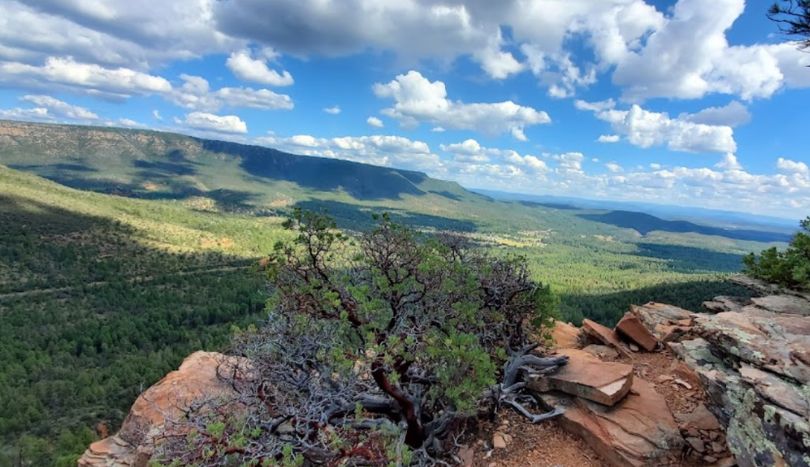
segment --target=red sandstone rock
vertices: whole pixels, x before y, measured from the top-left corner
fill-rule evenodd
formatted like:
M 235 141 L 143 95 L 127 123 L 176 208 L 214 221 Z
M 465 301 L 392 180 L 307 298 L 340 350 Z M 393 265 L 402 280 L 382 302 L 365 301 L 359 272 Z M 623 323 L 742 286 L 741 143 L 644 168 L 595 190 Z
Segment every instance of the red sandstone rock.
M 233 389 L 218 376 L 231 371 L 238 365 L 244 369 L 245 360 L 237 357 L 227 357 L 218 353 L 200 351 L 192 354 L 184 360 L 178 370 L 171 372 L 137 398 L 117 435 L 92 443 L 77 463 L 81 467 L 101 467 L 124 466 L 145 467 L 148 463 L 154 448 L 153 439 L 162 433 L 167 422 L 180 417 L 185 409 L 193 405 L 209 401 L 226 399 L 233 395 Z
M 648 351 L 654 351 L 658 345 L 658 341 L 634 314 L 627 312 L 614 329 L 621 335 L 631 340 L 643 348 Z
M 555 325 L 552 331 L 553 344 L 553 348 L 561 349 L 574 348 L 579 348 L 579 339 L 580 329 L 568 323 L 560 321 L 555 321 Z
M 632 390 L 622 401 L 612 407 L 608 407 L 581 399 L 565 399 L 549 400 L 553 404 L 568 404 L 565 412 L 559 419 L 563 428 L 583 438 L 604 460 L 616 467 L 666 465 L 666 458 L 677 457 L 684 443 L 677 425 L 666 404 L 665 398 L 656 392 L 651 384 L 641 379 L 636 379 L 633 383 Z
M 556 372 L 528 384 L 531 389 L 541 392 L 557 390 L 606 405 L 612 406 L 625 397 L 633 384 L 633 367 L 626 364 L 602 361 L 585 351 L 574 349 L 562 349 L 559 353 L 569 357 L 568 363 Z
M 600 324 L 588 319 L 584 319 L 582 325 L 582 330 L 588 335 L 606 345 L 614 347 L 618 351 L 625 356 L 630 356 L 630 354 L 623 344 L 622 344 L 617 335 L 614 331 Z
M 722 427 L 715 416 L 707 409 L 705 405 L 701 403 L 690 413 L 683 413 L 675 414 L 675 416 L 682 428 L 687 429 L 692 428 L 698 430 L 721 430 Z

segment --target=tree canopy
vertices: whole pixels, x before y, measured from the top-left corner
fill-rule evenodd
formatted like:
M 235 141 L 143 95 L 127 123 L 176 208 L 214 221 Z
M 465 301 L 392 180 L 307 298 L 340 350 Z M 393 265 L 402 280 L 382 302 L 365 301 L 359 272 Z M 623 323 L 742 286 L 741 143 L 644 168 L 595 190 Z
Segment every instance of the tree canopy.
M 785 251 L 779 251 L 774 247 L 762 251 L 760 255 L 750 254 L 744 258 L 745 272 L 751 276 L 787 287 L 806 290 L 810 290 L 810 216 L 800 222 L 802 230 L 796 234 Z

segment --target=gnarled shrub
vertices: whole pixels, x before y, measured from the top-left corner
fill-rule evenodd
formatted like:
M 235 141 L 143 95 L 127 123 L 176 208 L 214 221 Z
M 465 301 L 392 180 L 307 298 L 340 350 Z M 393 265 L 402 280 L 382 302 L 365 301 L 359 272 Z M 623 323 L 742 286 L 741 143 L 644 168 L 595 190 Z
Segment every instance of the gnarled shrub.
M 462 238 L 447 235 L 423 236 L 382 218 L 377 228 L 354 239 L 342 235 L 328 218 L 299 211 L 286 226 L 298 232 L 295 242 L 277 246 L 269 262 L 270 282 L 275 291 L 268 323 L 261 329 L 238 334 L 233 349 L 251 360 L 250 377 L 232 379 L 241 399 L 226 410 L 211 410 L 191 416 L 184 440 L 165 443 L 162 456 L 185 463 L 264 465 L 318 463 L 356 465 L 427 464 L 449 459 L 467 420 L 507 404 L 536 422 L 557 414 L 555 410 L 535 414 L 539 403 L 522 391 L 527 375 L 552 371 L 566 362 L 564 357 L 544 358 L 531 352 L 538 346 L 531 341 L 551 321 L 555 303 L 548 288 L 531 280 L 524 260 L 518 257 L 496 257 L 468 246 Z

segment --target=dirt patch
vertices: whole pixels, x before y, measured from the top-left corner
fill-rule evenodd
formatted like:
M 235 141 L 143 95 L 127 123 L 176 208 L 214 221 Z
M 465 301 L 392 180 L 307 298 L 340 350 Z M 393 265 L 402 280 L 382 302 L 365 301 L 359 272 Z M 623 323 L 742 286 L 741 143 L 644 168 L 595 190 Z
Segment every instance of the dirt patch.
M 537 466 L 582 467 L 598 467 L 606 465 L 582 439 L 565 432 L 554 420 L 533 424 L 513 412 L 504 412 L 499 420 L 509 423 L 504 425 L 491 424 L 482 428 L 482 439 L 474 444 L 475 459 L 474 467 L 514 467 Z M 506 449 L 492 449 L 492 435 L 498 432 L 512 437 Z
M 643 379 L 655 385 L 656 392 L 664 396 L 670 410 L 673 414 L 680 413 L 690 413 L 696 408 L 698 404 L 706 401 L 706 396 L 699 383 L 677 372 L 679 362 L 669 350 L 665 350 L 658 352 L 644 352 L 634 353 L 631 359 L 621 358 L 617 360 L 626 363 L 633 363 L 635 376 Z M 691 389 L 681 384 L 686 383 Z
M 212 238 L 207 236 L 200 239 L 200 247 L 206 249 L 217 248 L 228 249 L 234 247 L 234 242 L 232 238 L 226 237 Z
M 142 187 L 147 191 L 148 191 L 152 192 L 161 190 L 163 187 L 153 182 L 143 182 Z

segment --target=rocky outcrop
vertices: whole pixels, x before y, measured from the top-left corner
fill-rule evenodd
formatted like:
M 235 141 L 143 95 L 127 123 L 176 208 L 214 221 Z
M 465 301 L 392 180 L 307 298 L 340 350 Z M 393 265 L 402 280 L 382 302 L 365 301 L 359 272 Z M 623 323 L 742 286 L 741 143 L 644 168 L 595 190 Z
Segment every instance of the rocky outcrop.
M 684 443 L 677 424 L 670 412 L 663 396 L 656 392 L 651 384 L 641 379 L 634 379 L 631 392 L 624 399 L 613 407 L 609 407 L 579 398 L 554 395 L 544 397 L 548 402 L 566 408 L 560 419 L 561 425 L 567 430 L 580 436 L 605 460 L 615 466 L 637 466 L 670 465 L 675 461 Z
M 670 305 L 652 302 L 641 306 L 631 306 L 631 311 L 658 340 L 664 343 L 680 339 L 691 332 L 693 321 L 696 314 L 684 309 Z
M 102 467 L 125 466 L 146 467 L 153 452 L 156 437 L 162 434 L 168 422 L 181 419 L 186 409 L 199 406 L 208 401 L 220 402 L 233 396 L 233 389 L 219 377 L 237 371 L 243 371 L 245 367 L 245 360 L 235 357 L 227 357 L 219 353 L 203 352 L 195 352 L 185 359 L 178 370 L 171 372 L 137 398 L 118 433 L 112 436 L 93 443 L 79 460 L 78 465 L 82 467 Z
M 781 305 L 802 303 L 803 297 L 796 295 L 772 295 L 742 303 L 732 300 L 714 299 L 711 309 L 719 313 L 694 315 L 694 323 L 685 335 L 696 336 L 669 343 L 670 347 L 695 371 L 710 399 L 709 407 L 726 428 L 728 445 L 742 467 L 779 465 L 810 466 L 810 315 L 810 303 L 800 306 L 801 313 L 785 313 L 796 309 Z

